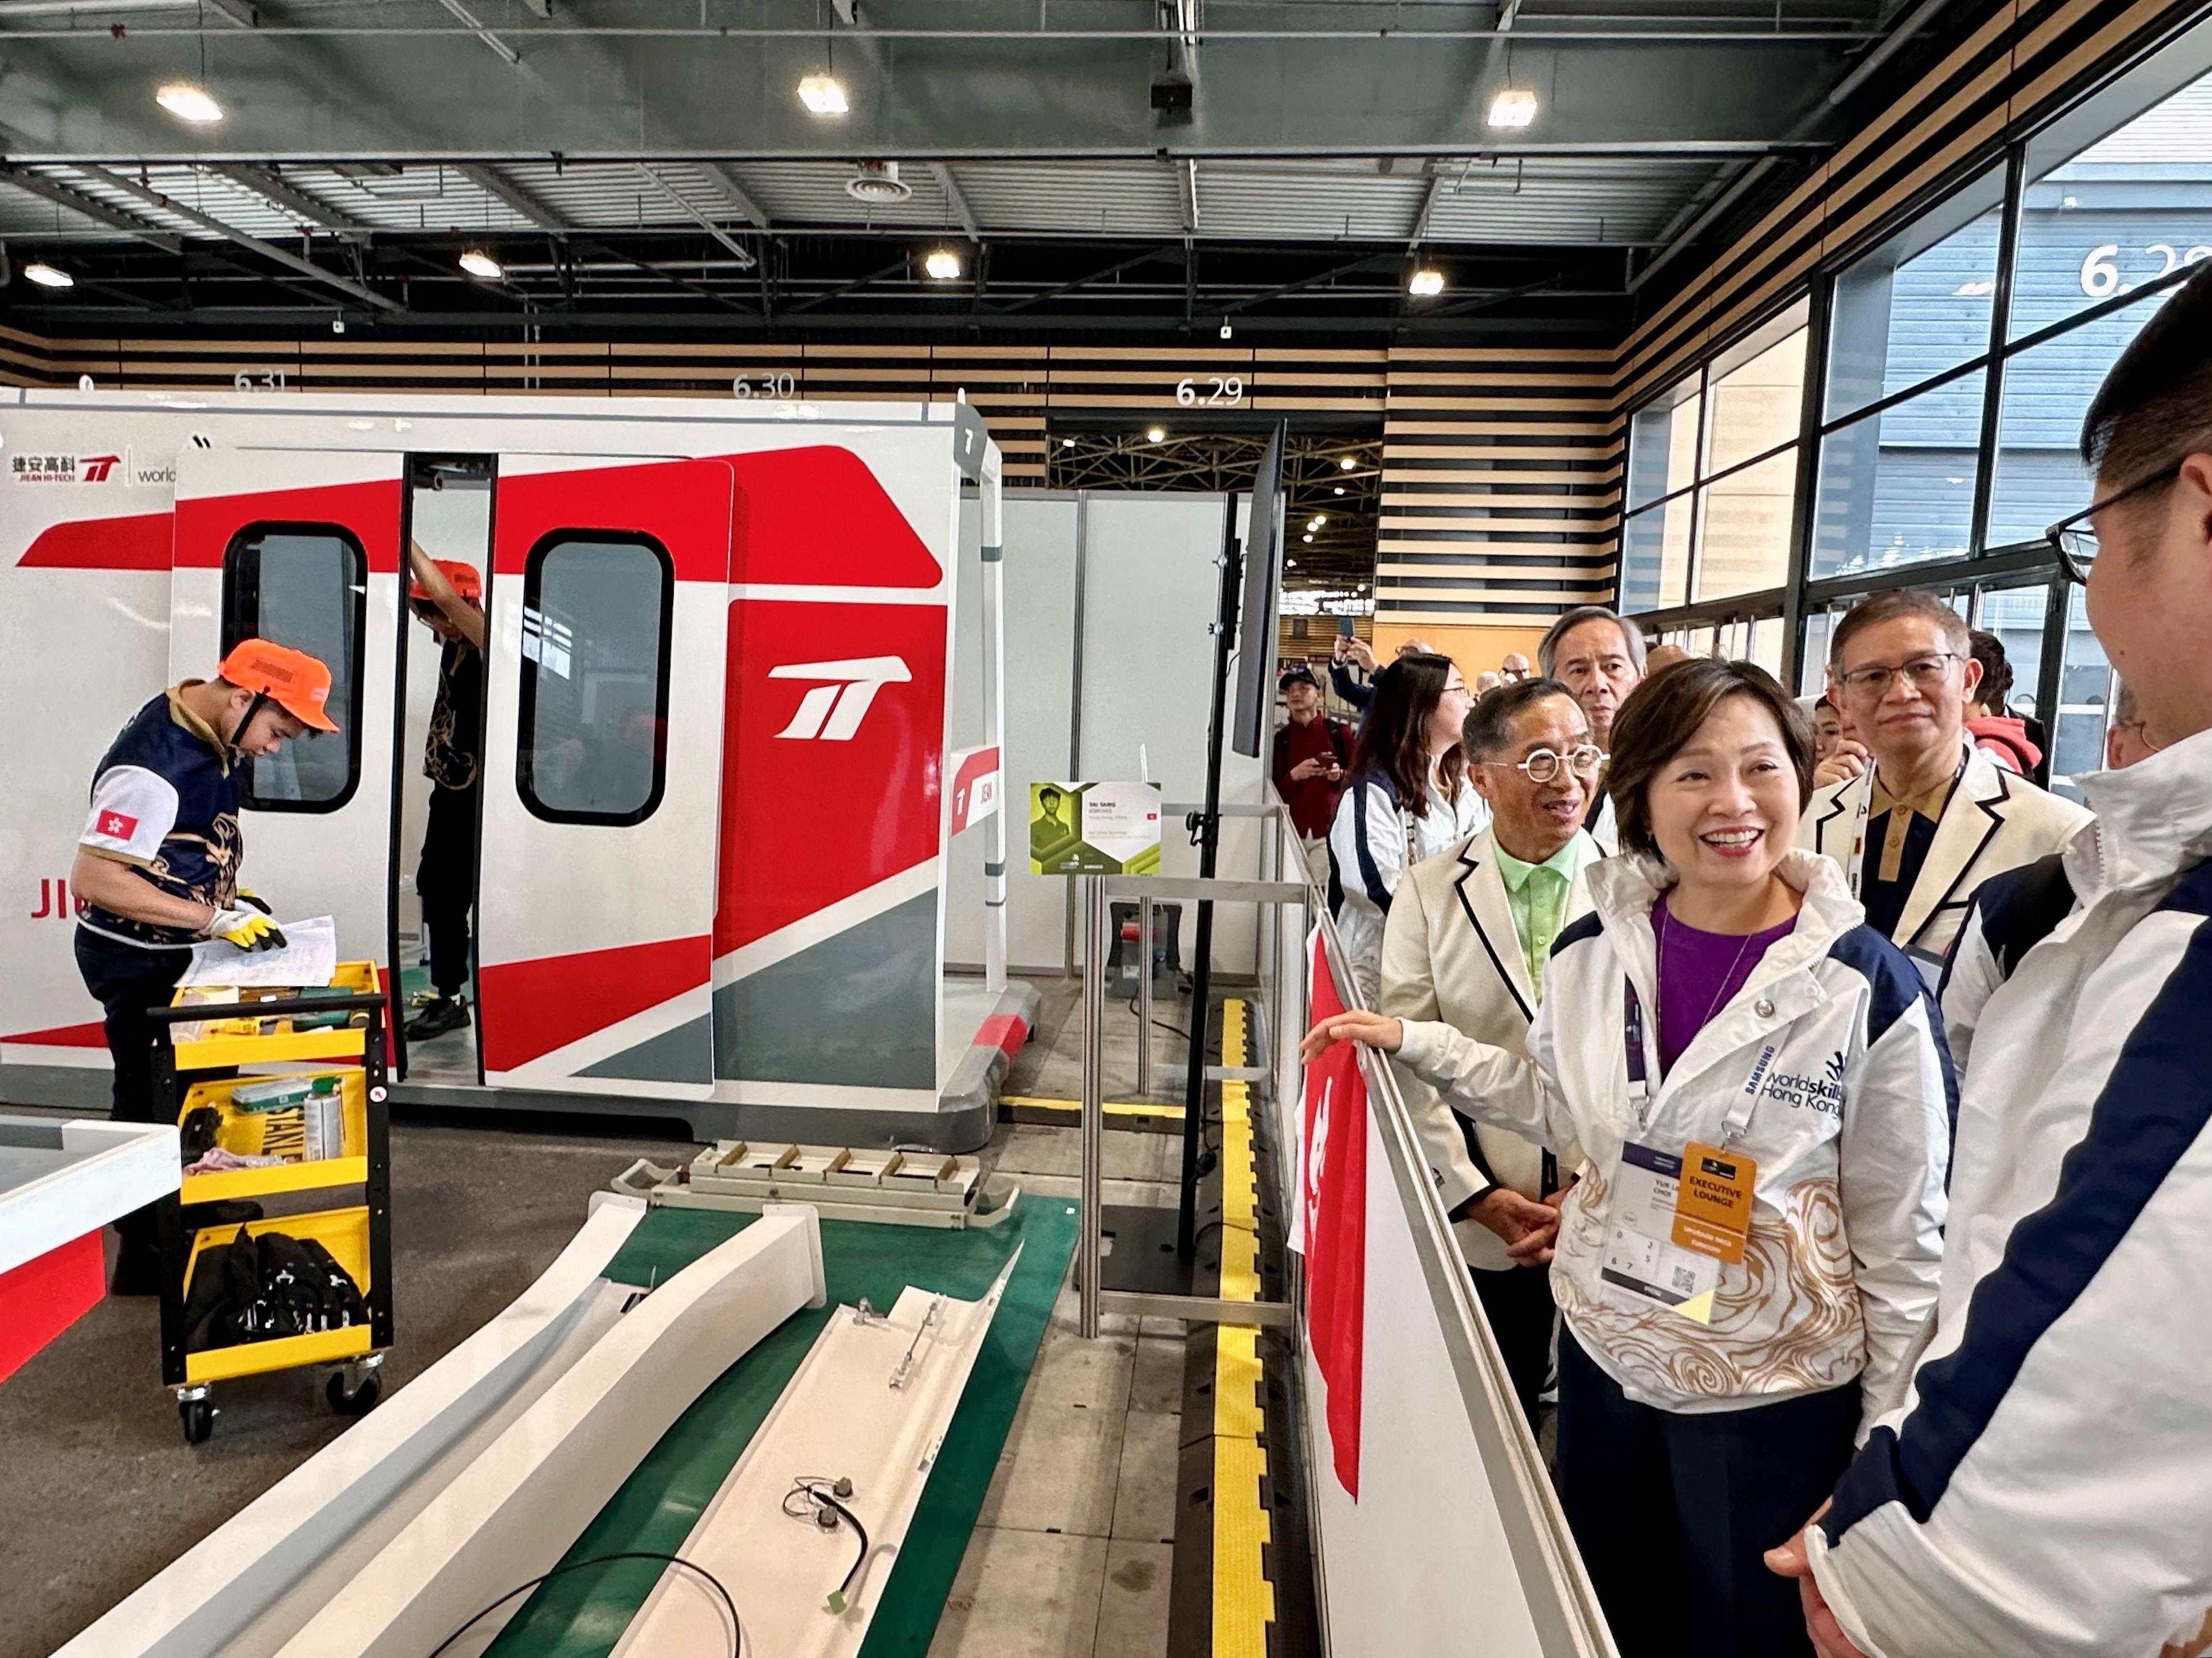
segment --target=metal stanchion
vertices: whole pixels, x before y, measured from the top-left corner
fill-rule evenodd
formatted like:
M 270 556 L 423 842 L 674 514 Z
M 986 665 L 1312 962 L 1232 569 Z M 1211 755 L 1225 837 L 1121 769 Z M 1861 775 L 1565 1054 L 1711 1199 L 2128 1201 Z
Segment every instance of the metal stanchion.
M 1080 1236 L 1078 1248 L 1080 1335 L 1085 1339 L 1097 1338 L 1100 1329 L 1103 1206 L 1103 1041 L 1105 1006 L 1105 965 L 1109 950 L 1109 906 L 1103 878 L 1089 875 L 1082 878 L 1087 925 L 1083 1005 Z
M 1149 1100 L 1152 1093 L 1152 1031 L 1153 1017 L 1153 916 L 1152 899 L 1147 895 L 1139 900 L 1139 921 L 1140 959 L 1139 974 L 1137 1095 L 1140 1100 Z

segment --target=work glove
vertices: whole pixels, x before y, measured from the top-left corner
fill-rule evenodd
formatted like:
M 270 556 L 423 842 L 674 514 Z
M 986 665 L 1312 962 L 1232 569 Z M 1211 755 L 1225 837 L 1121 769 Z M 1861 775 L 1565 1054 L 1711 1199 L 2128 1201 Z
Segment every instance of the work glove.
M 239 904 L 248 907 L 265 915 L 273 915 L 273 907 L 252 890 L 239 887 L 234 896 Z
M 251 951 L 285 948 L 288 940 L 264 912 L 249 908 L 219 908 L 202 932 L 207 938 L 228 943 L 242 951 Z

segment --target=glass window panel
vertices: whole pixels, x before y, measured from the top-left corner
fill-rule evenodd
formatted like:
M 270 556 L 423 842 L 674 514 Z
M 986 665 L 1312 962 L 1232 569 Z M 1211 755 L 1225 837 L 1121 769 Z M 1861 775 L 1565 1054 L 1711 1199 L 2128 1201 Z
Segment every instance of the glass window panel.
M 589 531 L 550 538 L 533 550 L 526 567 L 518 780 L 522 799 L 535 815 L 554 821 L 626 824 L 644 821 L 659 805 L 663 786 L 672 568 L 666 551 L 647 539 L 620 540 Z
M 1984 353 L 1988 349 L 1997 267 L 2003 184 L 2002 167 L 1992 170 L 1846 269 L 1837 279 L 1831 319 L 1824 418 L 1832 421 L 1915 386 Z
M 245 762 L 243 802 L 256 810 L 319 812 L 337 810 L 353 796 L 358 776 L 362 702 L 358 653 L 365 610 L 365 556 L 357 540 L 337 525 L 250 526 L 232 541 L 225 557 L 223 649 L 225 653 L 244 638 L 258 637 L 313 655 L 330 667 L 333 681 L 326 708 L 341 729 L 335 734 L 311 733 L 287 744 L 275 755 Z
M 2083 588 L 2075 585 L 2069 592 L 2068 622 L 2056 724 L 2052 735 L 2051 787 L 2079 801 L 2082 797 L 2071 780 L 2075 775 L 2103 768 L 2104 741 L 2113 698 L 2113 676 L 2101 646 L 2087 623 Z
M 2163 304 L 2166 294 L 2146 295 L 2143 301 L 2090 321 L 2008 360 L 2004 374 L 1997 455 L 1987 545 L 2000 546 L 2040 538 L 2046 526 L 2090 504 L 2093 483 L 2079 459 L 2078 442 L 2081 421 L 2110 367 Z
M 1790 441 L 1799 434 L 1808 335 L 1802 325 L 1776 342 L 1764 346 L 1735 367 L 1725 367 L 1716 362 L 1709 398 L 1705 465 L 1699 476 L 1709 476 Z
M 1804 647 L 1800 672 L 1799 690 L 1800 695 L 1817 695 L 1826 687 L 1826 665 L 1834 626 L 1844 612 L 1838 609 L 1813 612 L 1806 619 Z
M 1779 586 L 1786 580 L 1797 458 L 1794 449 L 1739 471 L 1704 488 L 1698 525 L 1695 599 L 1699 602 Z
M 1816 579 L 1964 555 L 1968 551 L 1984 378 L 1978 372 L 1840 428 L 1823 440 L 1815 506 L 1812 574 Z
M 1984 590 L 1978 597 L 1978 628 L 1995 635 L 2003 647 L 2013 678 L 2004 712 L 2032 720 L 2036 719 L 2040 679 L 2042 641 L 2047 614 L 2048 587 L 2040 586 Z
M 1781 617 L 1758 618 L 1750 623 L 1748 658 L 1778 679 L 1782 671 L 1784 629 Z
M 1686 602 L 1692 499 L 1682 495 L 1626 519 L 1622 531 L 1623 609 L 1629 615 L 1668 607 Z
M 1695 463 L 1702 398 L 1699 394 L 1700 375 L 1693 373 L 1637 412 L 1632 422 L 1627 504 L 1631 510 L 1688 486 L 1695 481 Z
M 2035 331 L 2186 264 L 2212 258 L 2212 198 L 2204 187 L 2212 173 L 2212 76 L 2184 88 L 2043 173 L 2024 192 L 2010 320 L 2012 337 Z

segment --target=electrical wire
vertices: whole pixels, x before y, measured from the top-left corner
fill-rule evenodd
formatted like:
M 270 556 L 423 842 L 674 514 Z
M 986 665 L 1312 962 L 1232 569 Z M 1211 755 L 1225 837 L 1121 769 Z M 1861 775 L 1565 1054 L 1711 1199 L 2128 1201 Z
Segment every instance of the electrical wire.
M 469 1630 L 503 1604 L 556 1577 L 586 1568 L 626 1560 L 649 1560 L 678 1567 L 695 1574 L 715 1592 L 730 1614 L 732 1634 L 731 1658 L 743 1658 L 743 1628 L 736 1604 L 726 1586 L 704 1568 L 676 1554 L 647 1551 L 623 1551 L 594 1556 L 562 1564 L 507 1591 L 475 1613 L 431 1650 L 426 1658 L 440 1658 Z
M 857 1534 L 859 1547 L 855 1559 L 836 1592 L 827 1598 L 830 1611 L 842 1612 L 854 1584 L 868 1558 L 871 1548 L 866 1530 L 857 1516 L 835 1493 L 832 1481 L 817 1475 L 795 1479 L 793 1488 L 784 1497 L 781 1509 L 787 1516 L 803 1520 L 810 1517 L 809 1511 L 794 1511 L 790 1503 L 793 1497 L 799 1495 L 839 1515 Z

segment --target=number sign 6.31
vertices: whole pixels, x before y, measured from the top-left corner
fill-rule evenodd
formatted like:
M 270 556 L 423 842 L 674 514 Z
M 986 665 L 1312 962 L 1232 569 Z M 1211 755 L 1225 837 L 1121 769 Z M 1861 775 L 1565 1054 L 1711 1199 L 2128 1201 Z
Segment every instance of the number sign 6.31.
M 1236 404 L 1244 400 L 1245 385 L 1240 376 L 1231 374 L 1224 376 L 1203 375 L 1186 377 L 1176 383 L 1176 398 L 1178 404 L 1184 406 L 1201 405 L 1211 406 Z

